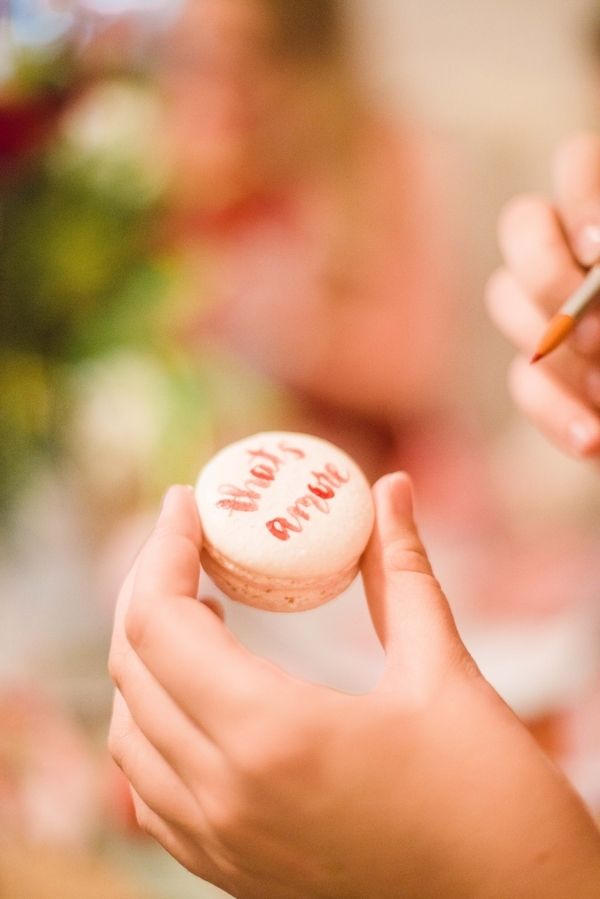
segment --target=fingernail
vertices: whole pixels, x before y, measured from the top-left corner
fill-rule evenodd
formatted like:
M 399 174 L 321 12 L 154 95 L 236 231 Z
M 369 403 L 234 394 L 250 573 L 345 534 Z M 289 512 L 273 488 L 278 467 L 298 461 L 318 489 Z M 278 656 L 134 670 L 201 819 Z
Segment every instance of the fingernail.
M 171 485 L 165 492 L 162 499 L 160 508 L 159 517 L 163 517 L 163 514 L 168 513 L 171 506 L 173 502 L 173 495 L 176 488 Z
M 587 395 L 593 404 L 600 406 L 600 369 L 595 368 L 588 372 L 586 379 L 586 383 Z
M 600 257 L 600 224 L 595 224 L 591 223 L 586 225 L 579 231 L 574 240 L 574 249 L 579 260 L 583 265 L 590 266 L 597 262 Z
M 189 485 L 173 485 L 168 488 L 163 497 L 159 515 L 159 519 L 168 514 L 178 505 L 180 491 L 184 490 L 193 492 L 193 488 Z
M 578 453 L 587 453 L 594 449 L 600 442 L 600 426 L 590 422 L 578 421 L 571 424 L 569 431 L 569 436 L 572 447 Z
M 600 350 L 600 317 L 593 312 L 577 323 L 574 333 L 574 338 L 578 349 L 584 353 L 591 353 Z
M 402 472 L 398 472 L 389 476 L 388 488 L 391 501 L 394 510 L 398 515 L 405 516 L 412 516 L 413 509 L 412 496 L 412 488 L 410 480 L 406 474 Z

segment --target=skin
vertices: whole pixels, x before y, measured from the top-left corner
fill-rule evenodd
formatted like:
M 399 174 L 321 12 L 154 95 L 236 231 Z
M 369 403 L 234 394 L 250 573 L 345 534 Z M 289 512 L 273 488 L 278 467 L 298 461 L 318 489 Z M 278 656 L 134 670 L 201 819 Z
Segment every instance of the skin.
M 170 35 L 162 61 L 161 84 L 164 95 L 164 143 L 172 168 L 172 192 L 174 201 L 185 208 L 199 204 L 211 208 L 256 188 L 249 160 L 260 154 L 269 117 L 279 101 L 279 92 L 266 51 L 269 35 L 267 15 L 262 5 L 251 0 L 192 0 L 186 3 Z
M 520 351 L 510 370 L 510 389 L 517 404 L 549 438 L 570 455 L 591 458 L 600 458 L 600 306 L 589 312 L 580 321 L 564 345 L 533 367 L 529 361 L 549 319 L 582 281 L 588 268 L 600 259 L 600 136 L 583 133 L 570 138 L 558 149 L 553 162 L 554 197 L 550 199 L 535 195 L 520 196 L 509 203 L 500 218 L 499 237 L 505 265 L 492 276 L 487 289 L 487 303 L 491 318 Z
M 370 112 L 353 72 L 352 56 L 342 30 L 336 52 L 314 60 L 283 57 L 278 45 L 276 19 L 265 0 L 189 0 L 170 37 L 160 73 L 165 100 L 163 137 L 172 172 L 172 212 L 179 241 L 200 252 L 200 293 L 212 300 L 202 314 L 198 313 L 198 286 L 194 287 L 193 320 L 203 340 L 219 345 L 294 392 L 360 418 L 353 430 L 363 429 L 362 415 L 399 429 L 408 421 L 444 413 L 447 403 L 440 400 L 440 381 L 452 392 L 456 365 L 452 350 L 462 281 L 455 238 L 456 224 L 448 210 L 453 167 L 444 149 L 426 133 L 405 123 L 393 129 Z M 201 224 L 211 211 L 222 224 L 203 234 Z M 321 430 L 322 423 L 295 426 L 295 430 Z M 363 437 L 349 435 L 350 447 Z M 211 261 L 207 280 L 206 252 Z
M 411 487 L 406 475 L 389 475 L 375 486 L 376 528 L 364 558 L 363 577 L 373 621 L 388 660 L 379 686 L 366 696 L 351 696 L 297 680 L 244 649 L 227 629 L 216 608 L 197 601 L 201 531 L 191 490 L 177 486 L 167 494 L 158 522 L 119 597 L 109 669 L 117 688 L 110 738 L 111 752 L 131 783 L 139 824 L 191 871 L 241 899 L 398 899 L 454 898 L 592 899 L 600 891 L 600 836 L 580 801 L 523 727 L 479 673 L 459 637 L 446 600 L 430 566 L 413 521 Z

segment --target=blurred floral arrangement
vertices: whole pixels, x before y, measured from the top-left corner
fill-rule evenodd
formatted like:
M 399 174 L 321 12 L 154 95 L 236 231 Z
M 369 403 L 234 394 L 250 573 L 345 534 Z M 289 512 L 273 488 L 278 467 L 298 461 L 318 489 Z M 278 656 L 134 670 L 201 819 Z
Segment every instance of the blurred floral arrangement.
M 173 304 L 182 270 L 161 248 L 157 239 L 166 175 L 148 151 L 148 139 L 158 121 L 158 103 L 138 61 L 139 43 L 172 4 L 150 0 L 135 4 L 136 14 L 143 15 L 144 28 L 133 27 L 124 3 L 63 4 L 61 14 L 51 10 L 53 5 L 19 1 L 8 15 L 0 13 L 0 433 L 0 508 L 7 510 L 41 462 L 63 455 L 74 435 L 88 444 L 81 447 L 84 458 L 106 461 L 105 450 L 118 450 L 125 442 L 134 467 L 141 461 L 134 444 L 151 440 L 152 461 L 138 478 L 152 495 L 151 470 L 155 470 L 172 477 L 187 472 L 185 454 L 197 455 L 197 438 L 207 427 L 201 371 L 177 339 L 177 312 Z M 195 430 L 179 445 L 173 430 L 191 419 L 182 412 L 194 407 Z
M 11 567 L 21 528 L 30 535 L 28 498 L 49 470 L 60 481 L 53 508 L 48 511 L 54 530 L 68 529 L 69 514 L 56 499 L 65 483 L 74 488 L 77 528 L 110 535 L 116 523 L 156 500 L 166 481 L 193 477 L 211 421 L 204 362 L 191 353 L 182 338 L 185 304 L 199 300 L 185 289 L 185 264 L 160 239 L 168 178 L 159 154 L 148 151 L 159 128 L 161 110 L 140 44 L 148 41 L 164 19 L 166 0 L 136 0 L 134 16 L 125 0 L 52 3 L 41 0 L 12 0 L 8 11 L 0 4 L 0 528 L 4 525 L 0 579 L 12 585 L 12 600 L 20 593 Z M 131 834 L 134 827 L 128 790 L 104 755 L 104 731 L 98 749 L 94 723 L 104 710 L 102 694 L 82 701 L 92 720 L 82 723 L 68 688 L 77 678 L 64 676 L 72 646 L 87 653 L 81 669 L 96 683 L 94 645 L 82 626 L 65 627 L 57 597 L 63 588 L 47 571 L 53 545 L 42 547 L 33 539 L 32 553 L 44 559 L 47 598 L 57 627 L 32 628 L 25 614 L 22 631 L 12 621 L 11 641 L 20 646 L 21 668 L 4 654 L 0 682 L 0 817 L 6 838 L 37 852 L 46 846 L 89 850 L 114 832 Z M 54 897 L 58 893 L 27 880 L 27 869 L 12 846 L 0 852 L 0 879 L 13 895 Z M 61 887 L 60 895 L 133 896 L 113 885 L 113 872 L 84 871 L 73 890 Z M 72 569 L 104 573 L 104 543 L 93 540 L 96 555 L 73 560 Z M 75 602 L 87 602 L 104 661 L 103 607 L 94 613 L 93 604 L 103 585 Z M 19 571 L 24 606 L 39 584 Z M 43 859 L 39 867 L 51 882 L 54 860 Z M 36 522 L 44 511 L 44 498 L 32 510 Z M 43 686 L 36 683 L 36 673 L 46 665 Z

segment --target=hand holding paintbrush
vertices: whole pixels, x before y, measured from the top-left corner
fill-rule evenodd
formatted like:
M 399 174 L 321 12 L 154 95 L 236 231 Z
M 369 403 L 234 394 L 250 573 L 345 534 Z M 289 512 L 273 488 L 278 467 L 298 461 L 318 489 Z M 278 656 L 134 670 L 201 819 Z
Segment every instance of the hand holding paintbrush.
M 600 264 L 595 264 L 589 271 L 581 284 L 567 300 L 556 314 L 552 318 L 543 334 L 534 354 L 531 359 L 532 365 L 548 355 L 565 341 L 575 328 L 578 322 L 598 303 L 600 295 Z
M 514 399 L 538 427 L 570 454 L 580 456 L 600 456 L 600 268 L 597 264 L 600 257 L 600 136 L 577 135 L 562 146 L 556 156 L 554 166 L 555 205 L 537 196 L 522 197 L 509 204 L 500 221 L 500 240 L 506 264 L 491 279 L 487 293 L 488 308 L 495 322 L 523 353 L 511 367 L 510 384 Z

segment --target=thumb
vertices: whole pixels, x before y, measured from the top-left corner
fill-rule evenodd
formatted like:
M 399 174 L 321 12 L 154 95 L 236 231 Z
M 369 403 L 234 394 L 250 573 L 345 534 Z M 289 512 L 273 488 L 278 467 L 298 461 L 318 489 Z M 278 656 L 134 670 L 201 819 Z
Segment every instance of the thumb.
M 431 675 L 436 676 L 449 665 L 470 658 L 459 636 L 447 601 L 433 572 L 413 519 L 412 485 L 406 473 L 397 473 L 383 477 L 374 487 L 376 518 L 373 534 L 363 560 L 363 578 L 372 620 L 387 657 L 385 677 L 409 679 L 413 683 Z
M 160 513 L 154 529 L 140 553 L 135 574 L 135 589 L 148 596 L 185 596 L 193 599 L 197 596 L 200 573 L 200 553 L 202 540 L 201 527 L 193 490 L 187 486 L 176 485 L 169 488 L 165 495 Z
M 553 168 L 555 191 L 557 205 L 573 251 L 577 259 L 583 266 L 588 267 L 600 261 L 600 135 L 582 132 L 571 136 L 560 145 L 555 155 Z

